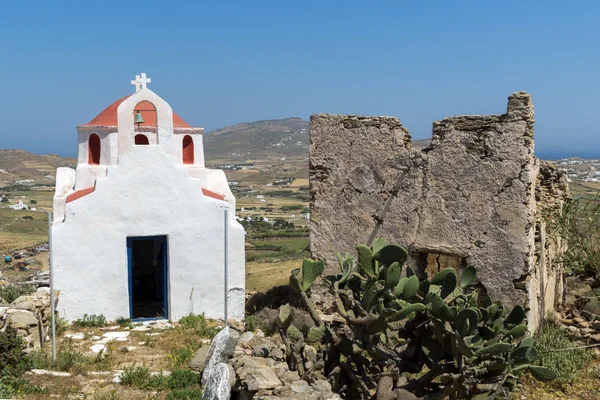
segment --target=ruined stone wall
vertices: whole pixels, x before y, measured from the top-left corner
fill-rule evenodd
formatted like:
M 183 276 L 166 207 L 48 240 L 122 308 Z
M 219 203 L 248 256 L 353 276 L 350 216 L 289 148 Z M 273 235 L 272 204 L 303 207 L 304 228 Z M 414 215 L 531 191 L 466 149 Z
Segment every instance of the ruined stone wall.
M 434 123 L 431 145 L 424 149 L 411 148 L 410 134 L 397 118 L 321 114 L 312 116 L 310 125 L 311 249 L 313 256 L 326 259 L 329 273 L 337 270 L 336 251 L 353 252 L 356 245 L 380 236 L 410 249 L 412 264 L 424 275 L 430 275 L 448 266 L 460 269 L 468 265 L 477 266 L 479 282 L 492 298 L 508 305 L 523 304 L 530 307 L 530 327 L 536 328 L 545 310 L 553 309 L 561 282 L 553 263 L 558 246 L 555 239 L 549 237 L 541 217 L 543 208 L 559 204 L 567 191 L 566 178 L 555 170 L 551 174 L 533 155 L 533 108 L 530 95 L 522 92 L 510 95 L 506 114 L 487 116 L 464 116 L 448 118 Z

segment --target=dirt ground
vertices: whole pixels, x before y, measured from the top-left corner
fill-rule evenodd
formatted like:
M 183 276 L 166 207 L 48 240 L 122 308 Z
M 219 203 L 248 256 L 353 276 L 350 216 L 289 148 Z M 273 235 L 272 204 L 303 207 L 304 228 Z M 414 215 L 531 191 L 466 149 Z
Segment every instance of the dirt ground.
M 79 352 L 90 359 L 106 356 L 108 361 L 104 362 L 83 364 L 76 362 L 66 370 L 72 374 L 68 377 L 45 375 L 38 375 L 28 372 L 24 376 L 29 382 L 44 389 L 46 393 L 24 395 L 18 398 L 29 399 L 68 398 L 105 399 L 165 399 L 170 390 L 145 390 L 113 382 L 118 372 L 130 367 L 147 367 L 150 373 L 161 373 L 187 367 L 189 359 L 201 345 L 210 343 L 209 339 L 204 339 L 196 331 L 185 329 L 178 325 L 168 329 L 152 328 L 140 331 L 135 329 L 147 329 L 138 325 L 126 327 L 113 325 L 101 328 L 79 328 L 71 327 L 58 338 L 57 349 L 59 360 L 65 360 L 71 354 Z M 91 351 L 91 347 L 101 345 L 102 335 L 110 332 L 121 332 L 129 335 L 121 341 L 114 340 L 104 344 L 107 348 L 99 355 Z M 48 358 L 51 353 L 51 343 L 47 342 L 43 350 Z M 62 366 L 68 365 L 66 361 L 61 361 Z

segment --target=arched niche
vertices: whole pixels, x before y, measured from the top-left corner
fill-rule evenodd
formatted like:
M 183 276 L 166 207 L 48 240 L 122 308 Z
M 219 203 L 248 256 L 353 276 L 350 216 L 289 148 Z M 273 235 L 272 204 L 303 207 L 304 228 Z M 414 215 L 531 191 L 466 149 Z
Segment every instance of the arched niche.
M 190 135 L 186 135 L 183 139 L 182 144 L 182 155 L 183 163 L 186 164 L 194 164 L 194 144 L 193 139 Z
M 135 145 L 149 145 L 149 141 L 147 136 L 143 134 L 136 134 L 134 138 L 134 141 Z
M 147 144 L 158 144 L 158 139 L 157 134 L 158 130 L 157 115 L 156 107 L 150 101 L 142 101 L 135 105 L 133 114 L 134 126 L 134 137 L 137 137 L 138 135 L 143 133 L 149 141 Z M 143 123 L 135 122 L 139 120 L 138 113 L 144 122 Z
M 88 140 L 88 164 L 93 165 L 100 165 L 101 145 L 99 136 L 92 132 Z

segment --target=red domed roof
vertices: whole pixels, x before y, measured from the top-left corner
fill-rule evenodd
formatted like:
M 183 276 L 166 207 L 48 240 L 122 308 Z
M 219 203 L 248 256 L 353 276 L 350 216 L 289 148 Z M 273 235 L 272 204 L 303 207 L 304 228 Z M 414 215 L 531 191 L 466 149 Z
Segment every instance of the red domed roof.
M 128 95 L 111 104 L 93 119 L 85 125 L 94 126 L 118 126 L 117 115 L 117 110 L 120 104 L 132 95 Z M 140 108 L 143 117 L 146 122 L 140 125 L 155 125 L 156 123 L 155 113 L 153 111 L 154 107 L 147 101 L 140 102 L 146 107 Z M 183 120 L 183 119 L 173 112 L 173 124 L 175 128 L 191 128 L 191 126 Z

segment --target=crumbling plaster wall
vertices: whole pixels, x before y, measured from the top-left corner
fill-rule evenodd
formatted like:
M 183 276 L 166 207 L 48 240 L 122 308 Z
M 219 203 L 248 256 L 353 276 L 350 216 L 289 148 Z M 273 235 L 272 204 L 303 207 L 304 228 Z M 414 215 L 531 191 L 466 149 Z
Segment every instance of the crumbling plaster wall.
M 312 116 L 310 125 L 311 249 L 313 256 L 326 259 L 329 273 L 337 270 L 336 251 L 354 251 L 355 246 L 379 235 L 407 247 L 411 253 L 411 263 L 419 268 L 422 274 L 434 273 L 445 265 L 477 266 L 479 280 L 491 297 L 508 305 L 522 304 L 530 307 L 529 323 L 531 328 L 537 327 L 544 312 L 553 308 L 562 281 L 552 263 L 558 243 L 548 235 L 540 216 L 545 204 L 557 205 L 568 191 L 565 176 L 556 171 L 550 178 L 540 177 L 540 162 L 533 156 L 533 107 L 530 95 L 520 92 L 510 95 L 506 114 L 487 116 L 464 116 L 448 118 L 434 123 L 431 145 L 424 149 L 411 148 L 411 136 L 398 118 L 322 114 Z

